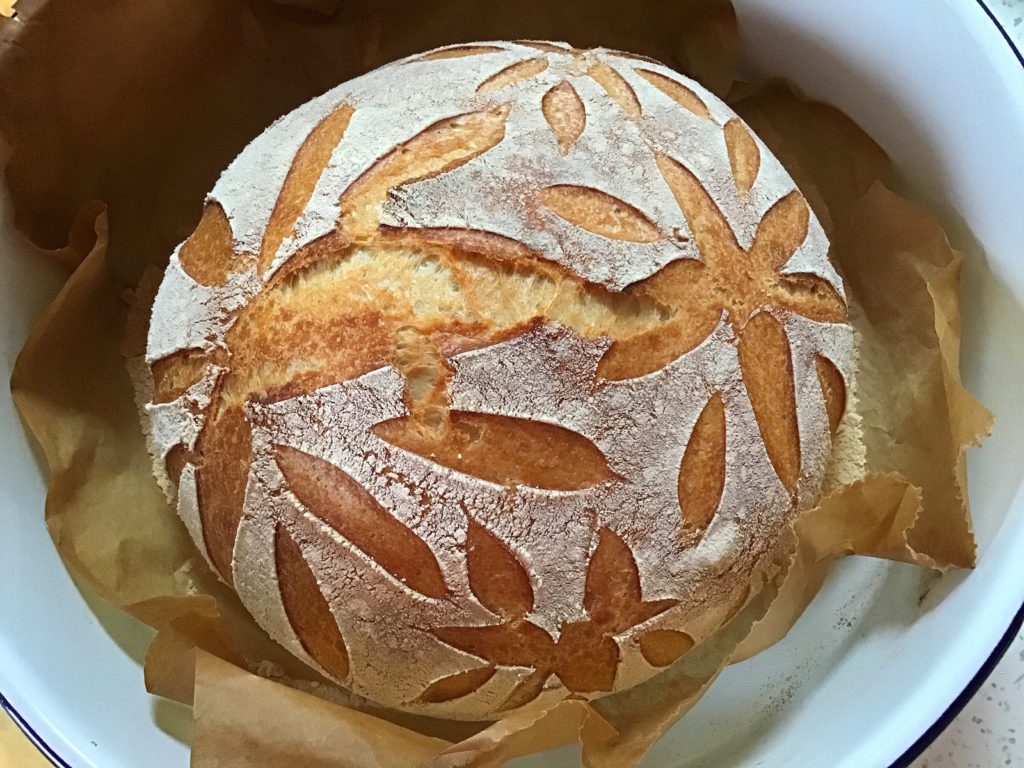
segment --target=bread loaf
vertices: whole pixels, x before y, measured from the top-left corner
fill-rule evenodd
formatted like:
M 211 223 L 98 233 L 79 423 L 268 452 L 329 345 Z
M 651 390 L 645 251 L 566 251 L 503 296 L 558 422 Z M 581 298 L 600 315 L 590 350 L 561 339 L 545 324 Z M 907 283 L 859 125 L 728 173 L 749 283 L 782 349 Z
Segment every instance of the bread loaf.
M 450 718 L 490 719 L 539 699 L 600 696 L 647 680 L 716 630 L 774 573 L 791 544 L 790 522 L 817 499 L 853 371 L 853 343 L 842 283 L 828 259 L 828 239 L 792 180 L 759 139 L 716 96 L 657 62 L 615 51 L 526 41 L 452 46 L 395 62 L 336 88 L 280 119 L 243 151 L 214 186 L 197 229 L 172 255 L 152 309 L 144 376 L 138 380 L 156 475 L 206 559 L 273 638 L 328 677 L 384 705 Z

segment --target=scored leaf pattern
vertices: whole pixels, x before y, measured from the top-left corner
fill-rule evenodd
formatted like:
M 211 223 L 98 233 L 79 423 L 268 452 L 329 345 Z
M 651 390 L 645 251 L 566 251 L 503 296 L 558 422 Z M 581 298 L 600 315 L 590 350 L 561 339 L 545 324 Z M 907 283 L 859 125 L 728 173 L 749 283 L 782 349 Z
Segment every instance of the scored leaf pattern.
M 732 172 L 735 179 L 737 188 L 740 192 L 747 193 L 751 190 L 760 168 L 760 151 L 755 141 L 746 127 L 738 118 L 734 118 L 725 125 L 724 134 Z
M 690 89 L 675 80 L 653 71 L 638 68 L 637 73 L 656 88 L 681 106 L 699 117 L 710 120 L 711 116 L 707 107 L 701 99 Z
M 636 562 L 626 543 L 608 527 L 601 530 L 589 564 L 583 601 L 588 616 L 586 620 L 563 624 L 557 640 L 526 617 L 533 606 L 533 593 L 527 572 L 509 547 L 478 523 L 470 521 L 467 554 L 470 587 L 479 602 L 504 621 L 497 625 L 435 628 L 433 633 L 448 645 L 476 656 L 493 665 L 524 667 L 534 670 L 509 695 L 501 709 L 520 707 L 540 694 L 548 678 L 554 674 L 572 692 L 610 691 L 614 684 L 620 649 L 613 637 L 639 625 L 676 605 L 675 599 L 644 601 Z M 470 670 L 433 683 L 422 696 L 436 689 L 448 691 L 475 671 L 480 686 L 492 677 L 481 670 Z
M 687 444 L 680 466 L 678 482 L 679 505 L 688 531 L 703 532 L 718 508 L 725 482 L 726 428 L 724 404 L 720 394 L 714 393 L 698 418 Z
M 523 485 L 554 490 L 578 490 L 592 487 L 615 477 L 600 449 L 583 435 L 556 425 L 532 420 L 455 410 L 449 411 L 448 419 L 439 433 L 422 430 L 413 418 L 407 417 L 385 421 L 373 427 L 373 432 L 387 442 L 428 459 L 433 462 L 502 485 Z
M 394 148 L 367 170 L 346 189 L 341 199 L 344 228 L 353 235 L 374 233 L 377 229 L 380 217 L 379 207 L 392 189 L 401 184 L 407 184 L 418 179 L 448 172 L 471 161 L 499 144 L 505 136 L 505 125 L 511 110 L 506 104 L 441 120 Z
M 613 473 L 598 485 L 557 492 L 532 485 L 485 483 L 475 475 L 488 452 L 450 471 L 425 444 L 414 451 L 392 446 L 378 426 L 403 422 L 403 382 L 397 371 L 386 367 L 354 380 L 284 400 L 250 405 L 261 442 L 275 433 L 298 445 L 315 445 L 325 472 L 367 489 L 382 524 L 421 541 L 425 551 L 444 553 L 439 570 L 456 578 L 445 606 L 409 616 L 410 626 L 431 628 L 439 641 L 480 659 L 480 666 L 496 669 L 450 680 L 426 680 L 412 700 L 424 703 L 458 702 L 474 680 L 492 701 L 500 690 L 505 709 L 522 704 L 548 687 L 564 687 L 585 695 L 615 688 L 622 648 L 635 649 L 653 667 L 685 649 L 685 637 L 662 633 L 640 643 L 647 631 L 680 629 L 658 625 L 647 630 L 643 623 L 672 608 L 676 599 L 645 600 L 633 551 L 604 519 L 626 519 L 632 530 L 642 530 L 649 558 L 655 529 L 659 542 L 680 541 L 667 547 L 685 558 L 685 548 L 700 549 L 724 492 L 677 489 L 673 470 L 699 460 L 721 473 L 726 398 L 719 393 L 740 375 L 731 331 L 724 325 L 715 332 L 713 342 L 649 377 L 594 386 L 597 366 L 610 342 L 581 338 L 560 325 L 541 324 L 507 341 L 451 357 L 450 414 L 517 413 L 512 422 L 532 423 L 531 418 L 559 418 L 593 440 Z M 586 577 L 581 613 L 554 623 L 545 618 L 552 582 L 543 579 L 553 549 L 541 542 L 557 535 L 564 559 L 596 527 L 601 532 L 592 554 L 570 567 Z M 306 511 L 327 522 L 392 576 L 400 593 L 404 579 L 379 547 L 344 527 L 330 507 L 338 492 L 318 498 L 304 486 L 324 485 L 324 480 L 304 479 L 280 457 L 280 446 L 273 449 L 285 480 Z M 697 371 L 719 371 L 723 377 L 703 407 L 687 404 L 685 421 L 679 417 L 673 397 Z M 761 441 L 745 440 L 729 449 L 735 460 L 765 481 L 772 472 Z M 769 486 L 755 499 L 733 496 L 754 514 L 776 514 L 786 494 Z M 507 517 L 550 534 L 526 530 L 531 549 L 522 549 L 519 531 L 494 534 L 495 522 Z M 460 509 L 468 518 L 464 542 L 453 541 L 451 515 Z M 733 416 L 742 435 L 758 430 L 754 415 L 739 411 Z M 467 609 L 456 565 L 465 560 L 465 583 L 477 609 Z M 511 690 L 505 666 L 528 671 Z M 677 522 L 664 513 L 676 499 L 682 512 Z M 684 459 L 667 463 L 676 445 Z M 351 464 L 358 478 L 336 468 Z M 487 610 L 491 622 L 473 611 Z M 543 578 L 533 582 L 533 568 Z
M 276 203 L 263 238 L 258 266 L 261 274 L 269 268 L 283 241 L 293 231 L 295 224 L 312 195 L 314 188 L 329 160 L 335 146 L 340 143 L 355 111 L 346 103 L 336 108 L 313 129 L 296 154 Z
M 749 397 L 756 416 L 768 455 L 780 479 L 791 494 L 795 493 L 800 470 L 800 450 L 791 351 L 784 328 L 775 317 L 766 312 L 760 312 L 751 318 L 740 337 L 738 349 L 740 363 Z
M 564 155 L 571 149 L 585 129 L 586 123 L 586 113 L 584 105 L 577 92 L 569 82 L 563 81 L 545 93 L 542 102 L 542 112 L 552 131 L 556 136 L 560 150 Z
M 484 93 L 513 85 L 521 80 L 535 76 L 547 69 L 548 65 L 547 59 L 540 57 L 519 62 L 511 65 L 483 81 L 477 88 L 478 92 Z
M 742 249 L 725 217 L 696 177 L 679 162 L 662 154 L 657 162 L 687 219 L 701 253 L 701 266 L 680 262 L 671 264 L 636 289 L 640 292 L 689 310 L 681 320 L 692 332 L 679 334 L 678 322 L 614 345 L 603 364 L 606 377 L 623 370 L 629 376 L 660 366 L 684 353 L 702 340 L 701 334 L 715 326 L 723 311 L 738 333 L 741 369 L 768 454 L 785 487 L 794 494 L 800 471 L 800 452 L 790 344 L 782 325 L 767 310 L 772 307 L 788 310 L 821 322 L 844 322 L 847 317 L 846 303 L 825 279 L 809 274 L 783 274 L 781 270 L 807 237 L 810 209 L 798 191 L 783 197 L 765 213 L 749 252 Z
M 694 640 L 685 632 L 667 629 L 654 629 L 641 636 L 639 640 L 640 651 L 646 661 L 654 667 L 664 667 L 672 663 L 694 646 Z
M 425 703 L 440 703 L 449 701 L 469 695 L 477 690 L 491 679 L 496 671 L 494 667 L 481 667 L 452 675 L 441 679 L 432 684 L 420 695 L 419 700 Z
M 305 560 L 301 548 L 282 526 L 278 525 L 275 530 L 275 559 L 282 602 L 287 616 L 306 652 L 335 679 L 344 680 L 348 675 L 350 665 L 347 649 L 341 633 L 326 601 L 321 592 L 315 576 Z
M 340 533 L 395 578 L 410 588 L 428 597 L 443 598 L 448 590 L 436 557 L 425 543 L 379 504 L 363 487 L 342 470 L 323 460 L 287 446 L 277 446 L 275 452 L 276 461 L 291 489 L 303 505 Z
M 846 406 L 846 387 L 842 374 L 835 365 L 827 358 L 819 354 L 815 356 L 816 370 L 824 399 L 831 431 L 836 432 L 842 419 Z
M 436 61 L 476 56 L 483 54 L 501 53 L 504 49 L 496 46 L 482 45 L 467 45 L 463 46 L 455 46 L 424 54 L 416 59 L 418 61 Z
M 607 93 L 623 110 L 630 118 L 637 119 L 641 116 L 642 108 L 634 90 L 622 76 L 616 70 L 604 63 L 592 65 L 586 73 L 599 84 Z
M 640 243 L 651 243 L 662 239 L 663 235 L 651 221 L 639 211 L 628 204 L 608 194 L 592 188 L 570 185 L 559 185 L 543 188 L 539 194 L 540 201 L 559 217 L 593 233 L 606 237 Z

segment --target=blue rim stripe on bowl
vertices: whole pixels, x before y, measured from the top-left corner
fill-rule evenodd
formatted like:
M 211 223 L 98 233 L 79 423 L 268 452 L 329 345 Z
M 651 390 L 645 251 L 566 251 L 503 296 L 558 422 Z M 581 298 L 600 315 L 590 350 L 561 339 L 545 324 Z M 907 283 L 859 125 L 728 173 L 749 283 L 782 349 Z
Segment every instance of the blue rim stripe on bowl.
M 907 768 L 927 747 L 931 745 L 965 707 L 992 672 L 1012 644 L 1018 632 L 1024 625 L 1024 605 L 1022 605 L 992 652 L 965 688 L 938 719 L 901 757 L 891 764 L 890 768 Z M 57 754 L 0 691 L 0 709 L 4 710 L 23 733 L 56 768 L 74 768 L 58 754 Z M 1023 68 L 1024 55 L 984 0 L 977 0 L 978 5 L 995 26 Z
M 930 746 L 960 713 L 981 687 L 1010 647 L 1024 623 L 1024 605 L 1022 605 L 1005 633 L 982 666 L 964 689 L 936 721 L 890 768 L 906 768 Z
M 1024 624 L 1024 605 L 1022 605 L 992 652 L 968 684 L 933 725 L 922 734 L 890 768 L 906 768 L 934 742 L 961 712 L 985 682 L 1011 645 Z M 982 11 L 995 26 L 1023 68 L 1024 66 L 1024 54 L 984 0 L 976 0 Z
M 0 708 L 6 712 L 17 726 L 41 753 L 55 766 L 59 768 L 71 768 L 73 767 L 57 754 L 39 735 L 35 730 L 10 703 L 4 695 L 0 692 Z

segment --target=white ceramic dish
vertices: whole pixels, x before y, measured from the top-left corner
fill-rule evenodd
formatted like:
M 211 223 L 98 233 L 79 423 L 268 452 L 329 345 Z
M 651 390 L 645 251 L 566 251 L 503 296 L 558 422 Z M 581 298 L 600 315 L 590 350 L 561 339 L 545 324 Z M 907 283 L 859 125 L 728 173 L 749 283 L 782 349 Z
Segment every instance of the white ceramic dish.
M 1024 63 L 980 0 L 738 0 L 748 72 L 785 74 L 814 96 L 833 102 L 857 119 L 891 153 L 913 186 L 946 220 L 958 245 L 971 254 L 965 281 L 967 351 L 962 366 L 968 385 L 1000 416 L 996 431 L 985 447 L 971 454 L 971 496 L 982 557 L 975 572 L 947 575 L 921 601 L 922 573 L 914 568 L 864 559 L 841 563 L 811 608 L 781 645 L 726 671 L 704 701 L 654 749 L 644 765 L 679 768 L 749 766 L 876 768 L 905 763 L 911 750 L 987 667 L 1024 602 L 1024 461 L 1024 408 L 1019 407 L 1019 379 L 1024 367 L 1024 128 Z M 187 762 L 187 713 L 145 694 L 139 661 L 149 635 L 144 627 L 79 593 L 57 556 L 41 522 L 45 485 L 7 394 L 0 398 L 0 514 L 8 522 L 0 546 L 0 704 L 9 709 L 57 765 L 121 768 L 179 766 Z M 59 287 L 60 275 L 31 258 L 11 227 L 5 189 L 0 195 L 0 376 L 4 381 L 32 324 Z M 575 765 L 573 748 L 521 761 L 524 766 Z

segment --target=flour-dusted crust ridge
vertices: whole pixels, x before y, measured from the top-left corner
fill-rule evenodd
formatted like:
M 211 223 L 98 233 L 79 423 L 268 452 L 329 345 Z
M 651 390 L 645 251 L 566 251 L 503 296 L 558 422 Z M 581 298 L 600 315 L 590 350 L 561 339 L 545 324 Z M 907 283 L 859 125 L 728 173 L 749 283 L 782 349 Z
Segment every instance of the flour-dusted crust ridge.
M 597 696 L 642 682 L 716 630 L 779 564 L 795 514 L 816 502 L 853 371 L 853 340 L 841 281 L 828 259 L 828 239 L 782 166 L 720 99 L 665 66 L 610 50 L 579 51 L 562 44 L 489 42 L 448 47 L 395 62 L 336 88 L 281 119 L 245 149 L 216 183 L 197 233 L 175 251 L 154 302 L 146 356 L 153 378 L 140 384 L 155 472 L 204 555 L 273 638 L 319 670 L 374 701 L 442 717 L 489 718 L 544 697 Z

